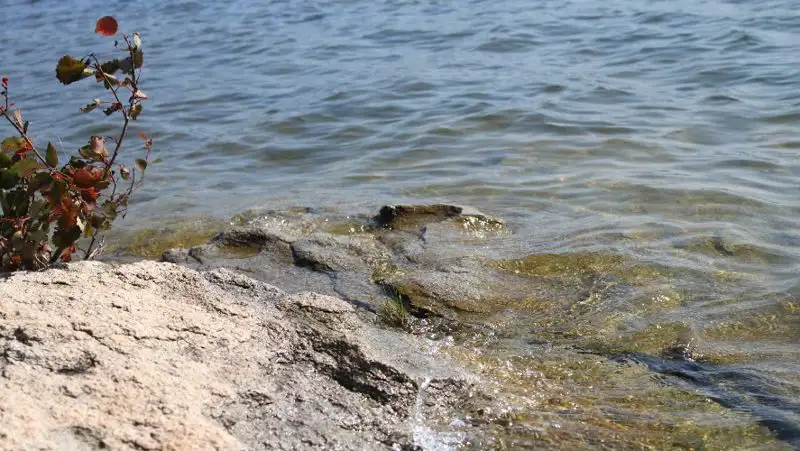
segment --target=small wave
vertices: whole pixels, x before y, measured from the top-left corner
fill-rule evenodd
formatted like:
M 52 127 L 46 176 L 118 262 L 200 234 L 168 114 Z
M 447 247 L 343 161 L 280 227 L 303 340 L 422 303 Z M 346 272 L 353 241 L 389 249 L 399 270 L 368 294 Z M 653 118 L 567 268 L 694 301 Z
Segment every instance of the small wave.
M 717 94 L 715 95 L 710 95 L 703 99 L 703 103 L 714 105 L 722 105 L 732 103 L 737 103 L 741 101 L 738 98 L 726 95 Z
M 762 118 L 761 121 L 771 124 L 791 124 L 795 123 L 800 122 L 800 112 L 795 113 L 790 113 L 774 115 L 767 116 Z
M 482 52 L 501 53 L 516 53 L 529 51 L 535 48 L 538 43 L 530 39 L 510 38 L 496 38 L 482 44 L 475 49 Z

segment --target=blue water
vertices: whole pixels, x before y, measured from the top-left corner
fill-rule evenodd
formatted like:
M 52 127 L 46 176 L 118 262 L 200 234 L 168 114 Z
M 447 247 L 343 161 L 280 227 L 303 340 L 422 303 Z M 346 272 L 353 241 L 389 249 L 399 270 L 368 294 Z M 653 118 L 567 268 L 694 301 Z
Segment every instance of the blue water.
M 797 310 L 800 218 L 800 3 L 796 1 L 463 1 L 270 1 L 236 0 L 230 2 L 0 1 L 0 9 L 0 72 L 11 77 L 12 92 L 39 143 L 51 140 L 64 150 L 76 149 L 93 134 L 113 132 L 115 122 L 96 112 L 89 118 L 77 110 L 103 90 L 91 81 L 64 88 L 54 78 L 55 61 L 63 54 L 113 56 L 110 39 L 91 34 L 98 16 L 116 14 L 123 30 L 141 32 L 145 45 L 144 91 L 151 97 L 136 128 L 154 136 L 157 157 L 123 227 L 157 224 L 166 217 L 228 216 L 252 206 L 322 206 L 345 211 L 373 211 L 384 202 L 462 202 L 507 219 L 522 243 L 556 252 L 579 250 L 626 253 L 669 267 L 729 275 L 729 283 L 712 286 L 683 281 L 690 301 L 649 321 L 682 319 L 701 331 L 722 324 L 744 324 L 747 334 L 718 339 L 715 346 L 757 357 L 757 369 L 780 368 L 780 379 L 798 389 L 800 316 Z M 800 413 L 789 407 L 791 423 Z M 764 317 L 764 326 L 747 321 Z

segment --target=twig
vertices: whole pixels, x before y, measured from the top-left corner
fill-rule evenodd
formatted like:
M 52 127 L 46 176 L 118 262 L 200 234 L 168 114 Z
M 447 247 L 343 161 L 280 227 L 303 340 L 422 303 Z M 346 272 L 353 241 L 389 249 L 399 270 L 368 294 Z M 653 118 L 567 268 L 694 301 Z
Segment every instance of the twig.
M 8 109 L 7 107 L 2 110 L 2 114 L 6 119 L 17 131 L 20 135 L 26 142 L 30 148 L 41 162 L 47 167 L 48 167 L 51 173 L 55 171 L 55 168 L 50 168 L 45 159 L 41 155 L 35 147 L 25 131 L 13 120 L 9 117 L 8 113 Z M 8 105 L 7 98 L 6 96 L 6 105 Z
M 127 130 L 130 120 L 129 112 L 136 106 L 136 94 L 138 90 L 138 78 L 136 77 L 135 58 L 135 50 L 132 50 L 127 36 L 122 36 L 128 46 L 131 63 L 131 67 L 132 77 L 131 82 L 132 94 L 128 102 L 128 109 L 127 112 L 119 96 L 117 87 L 111 81 L 107 74 L 102 70 L 102 66 L 97 57 L 92 55 L 95 62 L 96 70 L 100 73 L 104 80 L 108 85 L 118 105 L 123 116 L 123 126 L 117 139 L 111 158 L 106 162 L 102 177 L 105 180 L 119 155 L 123 142 L 126 136 Z M 84 254 L 84 259 L 88 260 L 91 259 L 101 252 L 101 249 L 94 250 L 93 248 L 101 231 L 99 229 L 95 229 L 89 245 Z M 135 174 L 132 170 L 132 181 L 126 193 L 128 197 L 134 188 Z M 114 203 L 113 197 L 116 191 L 116 182 L 115 180 L 110 199 Z

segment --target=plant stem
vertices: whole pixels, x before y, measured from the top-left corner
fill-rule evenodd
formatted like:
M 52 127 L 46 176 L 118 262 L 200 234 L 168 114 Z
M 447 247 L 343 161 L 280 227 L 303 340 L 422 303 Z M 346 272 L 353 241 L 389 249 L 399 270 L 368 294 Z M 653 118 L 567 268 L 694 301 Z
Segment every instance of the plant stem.
M 40 161 L 42 163 L 49 168 L 49 166 L 46 161 L 41 155 L 35 147 L 30 139 L 22 128 L 13 120 L 9 117 L 7 107 L 1 112 L 6 119 L 17 131 L 20 135 L 26 142 L 31 149 Z M 51 173 L 56 170 L 54 168 L 50 168 Z
M 129 122 L 129 117 L 124 107 L 120 110 L 123 116 L 124 123 L 118 139 L 117 138 L 115 148 L 111 158 L 105 167 L 103 174 L 103 179 L 105 179 L 110 171 L 111 168 L 119 154 L 123 140 L 124 140 Z M 123 106 L 123 104 L 118 94 L 117 89 L 111 82 L 108 76 L 102 69 L 99 60 L 93 55 L 96 65 L 96 70 L 103 76 L 104 80 L 109 86 L 118 104 Z M 132 95 L 129 108 L 133 107 L 134 98 Z
M 103 172 L 102 179 L 106 179 L 120 152 L 122 144 L 125 138 L 130 120 L 129 116 L 124 107 L 120 109 L 123 116 L 123 125 L 116 142 L 115 148 L 110 159 L 106 164 Z M 100 63 L 96 56 L 93 56 L 96 64 L 96 69 L 102 76 L 105 82 L 108 84 L 117 104 L 123 105 L 118 93 L 118 88 L 112 84 L 107 74 L 103 71 Z M 90 259 L 94 257 L 93 252 L 93 248 L 97 240 L 100 230 L 96 229 L 92 235 L 91 241 L 84 254 L 84 259 Z M 128 111 L 132 109 L 136 100 L 133 94 L 129 100 Z M 134 75 L 133 88 L 135 94 L 137 88 Z M 135 65 L 133 58 L 133 54 L 131 52 L 131 64 Z M 116 182 L 114 189 L 116 192 Z

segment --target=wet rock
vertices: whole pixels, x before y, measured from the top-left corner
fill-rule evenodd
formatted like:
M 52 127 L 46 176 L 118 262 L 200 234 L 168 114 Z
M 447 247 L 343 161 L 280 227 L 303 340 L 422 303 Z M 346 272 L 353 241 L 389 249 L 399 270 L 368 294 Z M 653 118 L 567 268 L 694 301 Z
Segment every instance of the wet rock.
M 277 233 L 263 227 L 247 226 L 249 227 L 232 227 L 216 235 L 211 241 L 212 244 L 216 244 L 223 247 L 242 248 L 257 248 L 261 250 L 282 254 L 291 255 L 288 238 L 285 233 Z
M 285 242 L 291 242 L 318 231 L 326 223 L 327 217 L 320 211 L 309 208 L 301 207 L 285 211 L 265 210 L 252 210 L 241 214 L 234 218 L 234 222 L 243 227 L 247 228 L 252 227 L 272 235 Z
M 616 309 L 620 303 L 629 302 L 643 291 L 631 286 L 651 286 L 658 273 L 657 269 L 632 265 L 620 257 L 587 253 L 513 255 L 502 247 L 509 233 L 502 222 L 482 214 L 473 208 L 449 205 L 397 205 L 383 207 L 375 220 L 386 227 L 350 227 L 355 233 L 335 234 L 323 232 L 321 224 L 340 224 L 335 220 L 321 220 L 308 211 L 259 217 L 253 224 L 231 228 L 217 235 L 210 243 L 184 251 L 170 250 L 163 259 L 201 270 L 223 267 L 234 269 L 262 281 L 279 285 L 289 293 L 311 291 L 342 298 L 373 313 L 396 294 L 405 297 L 413 314 L 444 317 L 448 321 L 466 321 L 465 314 L 484 322 L 494 319 L 504 324 L 516 318 L 523 323 L 529 320 L 525 315 L 546 315 L 574 323 L 573 316 L 590 316 L 598 313 L 600 306 Z M 620 302 L 608 302 L 608 297 L 619 297 Z M 286 224 L 299 228 L 291 234 Z M 493 248 L 498 252 L 490 257 Z
M 473 273 L 465 271 L 427 271 L 422 270 L 409 273 L 405 273 L 389 280 L 387 284 L 391 286 L 399 293 L 410 298 L 411 304 L 417 308 L 452 317 L 452 310 L 475 313 L 486 313 L 492 310 L 492 305 L 497 294 L 497 289 L 492 287 Z
M 183 248 L 172 248 L 165 251 L 161 256 L 161 260 L 165 262 L 180 264 L 181 263 L 188 263 L 191 259 L 189 249 Z
M 387 227 L 398 230 L 415 231 L 423 224 L 434 223 L 456 218 L 469 218 L 476 223 L 480 221 L 500 225 L 502 221 L 485 215 L 476 209 L 466 206 L 439 204 L 431 205 L 388 205 L 381 208 L 378 214 L 374 219 L 380 226 Z
M 308 210 L 252 216 L 249 224 L 229 228 L 215 236 L 208 244 L 185 250 L 172 249 L 163 255 L 163 260 L 178 263 L 201 270 L 223 267 L 235 269 L 265 282 L 278 284 L 292 294 L 310 290 L 323 294 L 341 297 L 372 312 L 388 297 L 385 287 L 412 297 L 414 306 L 429 312 L 452 317 L 452 311 L 489 312 L 497 310 L 496 302 L 486 301 L 490 297 L 499 299 L 509 291 L 502 286 L 494 268 L 483 269 L 480 265 L 472 265 L 470 275 L 456 275 L 457 259 L 476 255 L 474 245 L 481 245 L 496 232 L 505 230 L 502 221 L 489 217 L 470 207 L 440 204 L 436 205 L 400 205 L 384 206 L 374 220 L 383 227 L 375 227 L 367 222 L 359 226 L 355 217 L 347 217 L 348 230 L 359 231 L 341 234 L 325 233 L 326 226 L 341 224 L 340 220 L 318 217 Z M 383 283 L 396 272 L 406 274 L 406 279 Z
M 522 277 L 512 274 L 504 274 L 493 269 L 477 266 L 469 267 L 449 266 L 427 269 L 420 269 L 398 272 L 386 279 L 383 283 L 396 292 L 408 298 L 411 305 L 415 308 L 453 319 L 465 314 L 495 314 L 511 308 L 523 311 L 527 308 L 527 300 L 538 295 L 543 296 L 553 293 Z
M 287 294 L 282 290 L 225 268 L 201 272 L 167 263 L 144 262 L 119 266 L 80 262 L 61 270 L 12 275 L 0 282 L 0 429 L 3 449 L 50 449 L 68 446 L 92 449 L 413 449 L 417 443 L 415 432 L 423 419 L 433 416 L 452 422 L 461 400 L 468 398 L 475 378 L 457 367 L 430 355 L 436 343 L 374 327 L 360 320 L 353 306 L 339 299 L 314 293 Z M 418 402 L 420 392 L 430 386 L 423 403 Z M 446 426 L 435 426 L 446 433 Z
M 369 268 L 379 263 L 390 259 L 389 251 L 371 235 L 336 236 L 322 233 L 318 233 L 308 237 L 302 238 L 292 243 L 292 248 L 294 252 L 295 263 L 300 266 L 305 266 L 317 271 L 363 271 L 368 272 Z
M 425 243 L 421 238 L 419 233 L 413 233 L 390 230 L 379 234 L 375 237 L 394 254 L 394 260 L 400 259 L 412 263 L 420 263 L 424 261 L 426 252 Z

